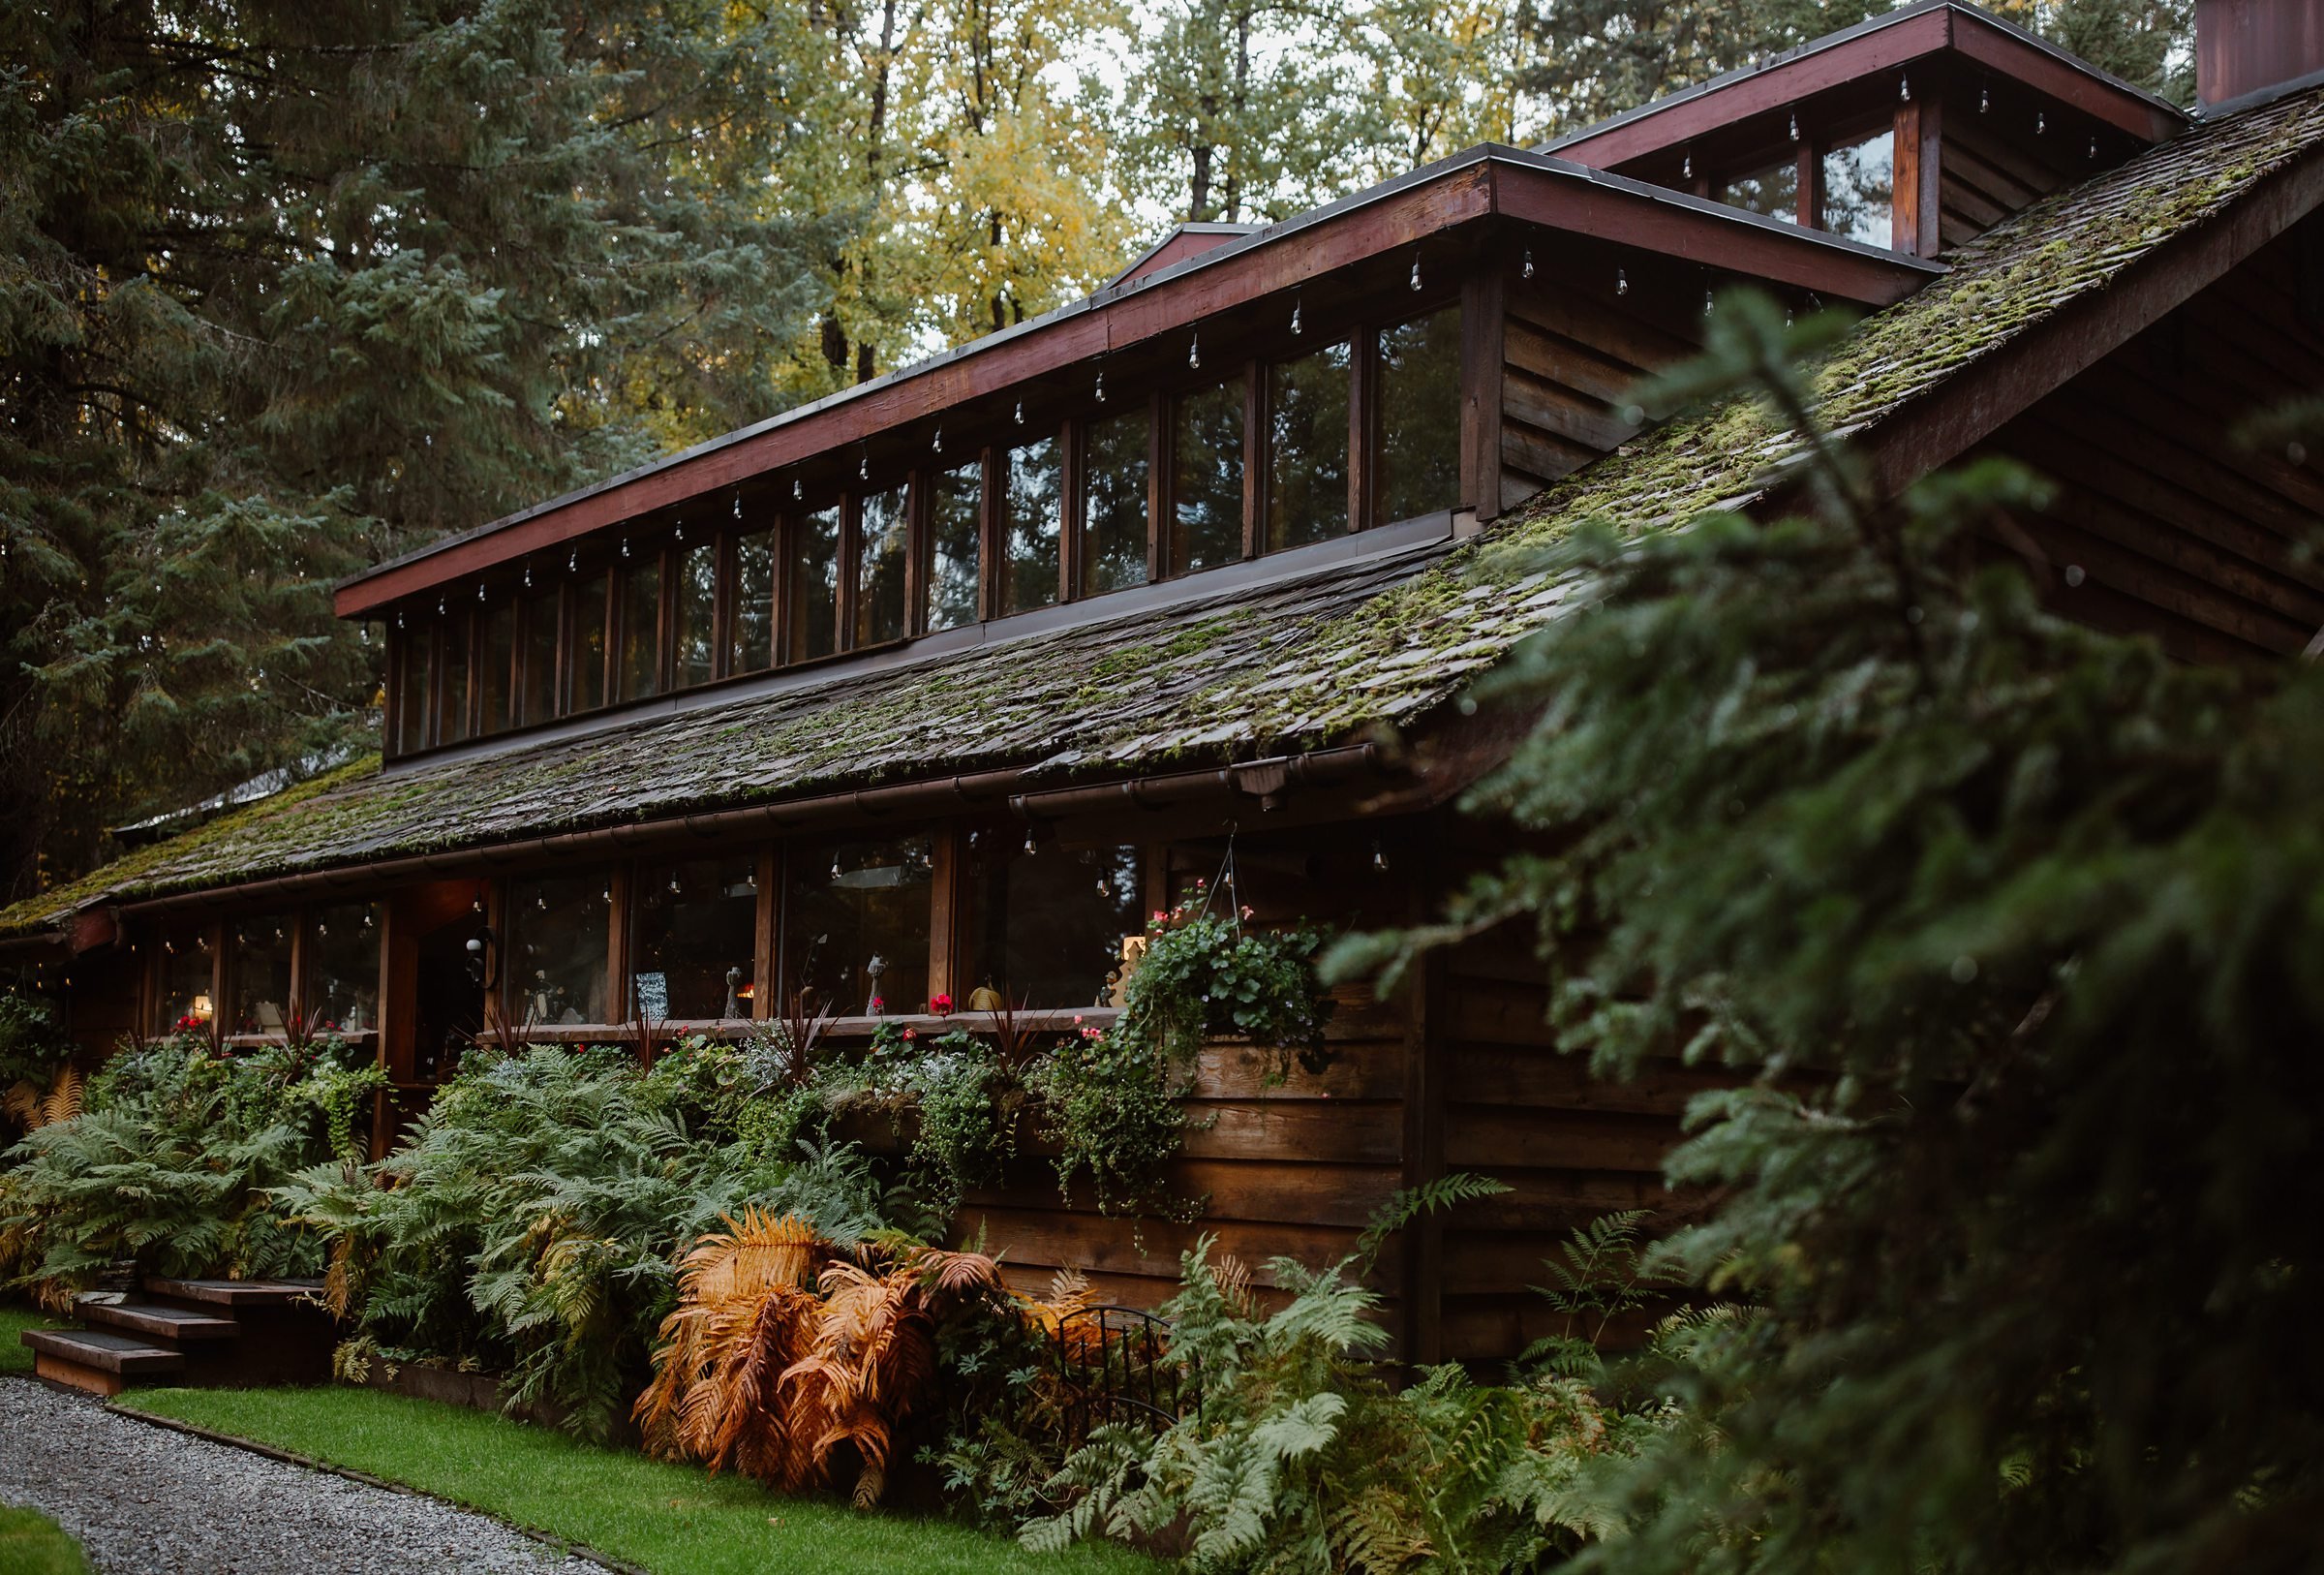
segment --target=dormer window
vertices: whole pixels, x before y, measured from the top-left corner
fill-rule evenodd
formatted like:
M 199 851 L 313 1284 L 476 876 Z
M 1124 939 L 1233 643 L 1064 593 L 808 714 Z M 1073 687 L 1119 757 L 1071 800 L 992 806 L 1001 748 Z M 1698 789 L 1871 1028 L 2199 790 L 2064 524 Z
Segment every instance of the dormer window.
M 1461 309 L 1448 302 L 1400 323 L 1347 313 L 1329 324 L 1310 303 L 1300 331 L 1212 369 L 1167 364 L 1141 389 L 1116 388 L 1047 419 L 1031 419 L 1015 395 L 963 415 L 948 455 L 933 423 L 909 445 L 854 444 L 702 503 L 626 520 L 526 570 L 552 582 L 532 591 L 506 580 L 452 595 L 391 631 L 390 753 L 399 757 L 898 642 L 1327 541 L 1351 531 L 1449 513 L 1460 494 Z
M 1820 226 L 1827 232 L 1884 249 L 1892 245 L 1893 224 L 1895 134 L 1892 126 L 1826 148 L 1819 160 Z

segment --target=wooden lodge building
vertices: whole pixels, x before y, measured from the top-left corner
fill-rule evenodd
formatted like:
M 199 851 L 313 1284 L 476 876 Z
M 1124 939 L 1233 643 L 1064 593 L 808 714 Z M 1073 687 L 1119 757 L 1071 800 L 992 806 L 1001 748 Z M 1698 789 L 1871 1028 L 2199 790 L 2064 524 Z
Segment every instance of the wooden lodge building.
M 1732 285 L 1867 313 L 1824 372 L 1825 410 L 1889 487 L 1972 453 L 2016 454 L 2063 484 L 2036 533 L 2068 613 L 2155 635 L 2186 660 L 2229 663 L 2310 650 L 2324 624 L 2324 567 L 2299 550 L 2324 505 L 2324 476 L 2301 454 L 2236 443 L 2239 416 L 2324 386 L 2324 1 L 2202 0 L 2199 109 L 2187 114 L 1965 4 L 1925 0 L 1537 149 L 1484 145 L 1266 229 L 1184 226 L 1086 299 L 809 406 L 381 565 L 337 589 L 337 611 L 383 633 L 388 665 L 381 753 L 232 810 L 0 914 L 2 956 L 60 994 L 90 1055 L 190 1015 L 263 1035 L 299 1001 L 374 1044 L 392 1078 L 375 1142 L 421 1109 L 485 1014 L 472 945 L 505 1014 L 557 1040 L 618 1042 L 637 1015 L 729 1032 L 803 992 L 844 1008 L 841 1036 L 982 990 L 1103 1022 L 1106 981 L 1147 915 L 1236 850 L 1239 896 L 1267 918 L 1358 926 L 1422 916 L 1496 835 L 1450 808 L 1507 740 L 1463 689 L 1560 611 L 1559 586 L 1472 579 L 1481 546 L 1547 539 L 1585 516 L 1648 530 L 1714 506 L 1778 508 L 1793 436 L 1733 407 L 1643 427 L 1625 390 L 1698 344 L 1707 298 Z M 1548 1040 L 1539 965 L 1517 939 L 1446 954 L 1396 999 L 1347 1001 L 1334 1065 L 1273 1089 L 1231 1047 L 1206 1058 L 1180 1182 L 1209 1202 L 1196 1226 L 1113 1221 L 1063 1201 L 1040 1158 L 963 1212 L 1021 1272 L 1075 1264 L 1122 1300 L 1157 1298 L 1197 1228 L 1246 1261 L 1336 1255 L 1393 1189 L 1452 1168 L 1494 1174 L 1515 1190 L 1409 1234 L 1382 1267 L 1411 1357 L 1501 1356 L 1539 1331 L 1538 1261 L 1573 1223 L 1658 1196 L 1659 1162 L 1695 1072 L 1603 1088 Z

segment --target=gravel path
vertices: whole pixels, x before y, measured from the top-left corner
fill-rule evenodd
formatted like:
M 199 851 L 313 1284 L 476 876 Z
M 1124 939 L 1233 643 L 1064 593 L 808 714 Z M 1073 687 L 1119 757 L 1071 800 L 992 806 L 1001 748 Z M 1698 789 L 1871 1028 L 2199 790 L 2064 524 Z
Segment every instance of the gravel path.
M 59 1393 L 28 1378 L 0 1378 L 0 1501 L 38 1507 L 80 1541 L 98 1570 L 107 1575 L 247 1575 L 325 1570 L 344 1575 L 381 1571 L 447 1570 L 533 1575 L 604 1575 L 600 1566 L 558 1552 L 494 1520 L 419 1496 L 377 1488 L 113 1415 L 93 1401 Z

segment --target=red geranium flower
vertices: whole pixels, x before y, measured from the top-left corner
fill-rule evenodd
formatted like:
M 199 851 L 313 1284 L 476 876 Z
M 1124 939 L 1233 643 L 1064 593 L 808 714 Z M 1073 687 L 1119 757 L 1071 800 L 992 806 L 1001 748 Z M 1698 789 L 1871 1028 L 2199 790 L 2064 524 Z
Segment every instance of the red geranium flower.
M 953 998 L 948 994 L 937 994 L 931 998 L 929 1005 L 931 1012 L 937 1015 L 948 1015 L 953 1008 Z

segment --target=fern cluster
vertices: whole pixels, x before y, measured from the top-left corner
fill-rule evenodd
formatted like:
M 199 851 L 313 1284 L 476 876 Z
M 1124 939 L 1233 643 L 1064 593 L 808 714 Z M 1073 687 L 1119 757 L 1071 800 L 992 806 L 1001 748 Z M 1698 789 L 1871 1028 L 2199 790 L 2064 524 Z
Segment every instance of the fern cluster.
M 1201 1403 L 1157 1436 L 1119 1424 L 1097 1428 L 1049 1486 L 1067 1507 L 1028 1521 L 1020 1534 L 1026 1547 L 1049 1552 L 1092 1535 L 1143 1542 L 1167 1535 L 1184 1539 L 1187 1564 L 1201 1571 L 1304 1572 L 1534 1569 L 1621 1527 L 1601 1485 L 1609 1464 L 1632 1457 L 1671 1419 L 1658 1402 L 1626 1410 L 1606 1404 L 1585 1379 L 1537 1363 L 1514 1369 L 1507 1384 L 1481 1385 L 1455 1365 L 1426 1370 L 1400 1389 L 1378 1360 L 1389 1337 L 1377 1319 L 1378 1296 L 1361 1282 L 1380 1243 L 1419 1212 L 1500 1188 L 1458 1175 L 1398 1197 L 1352 1257 L 1319 1271 L 1278 1258 L 1269 1269 L 1290 1299 L 1272 1313 L 1263 1312 L 1240 1266 L 1212 1260 L 1208 1237 L 1184 1257 L 1181 1289 L 1161 1311 L 1173 1323 L 1169 1359 L 1200 1386 Z
M 688 1107 L 682 1077 L 642 1074 L 621 1051 L 547 1048 L 513 1058 L 473 1053 L 402 1146 L 374 1167 L 314 1166 L 277 1189 L 291 1218 L 332 1243 L 326 1286 L 333 1306 L 381 1349 L 505 1373 L 510 1405 L 547 1401 L 580 1432 L 603 1435 L 644 1377 L 652 1334 L 674 1301 L 678 1256 L 723 1218 L 754 1205 L 810 1219 L 827 1238 L 848 1243 L 885 1225 L 883 1193 L 858 1152 L 811 1148 L 782 1160 L 700 1135 L 701 1110 Z
M 133 1259 L 142 1271 L 172 1276 L 277 1276 L 320 1273 L 323 1250 L 321 1234 L 288 1216 L 271 1189 L 304 1167 L 345 1160 L 353 1149 L 353 1113 L 367 1104 L 381 1075 L 345 1042 L 328 1036 L 294 1049 L 279 1046 L 245 1056 L 222 1056 L 199 1036 L 183 1035 L 149 1047 L 125 1051 L 87 1083 L 79 1112 L 39 1127 L 11 1152 L 14 1167 L 0 1173 L 0 1268 L 58 1307 L 113 1262 Z

